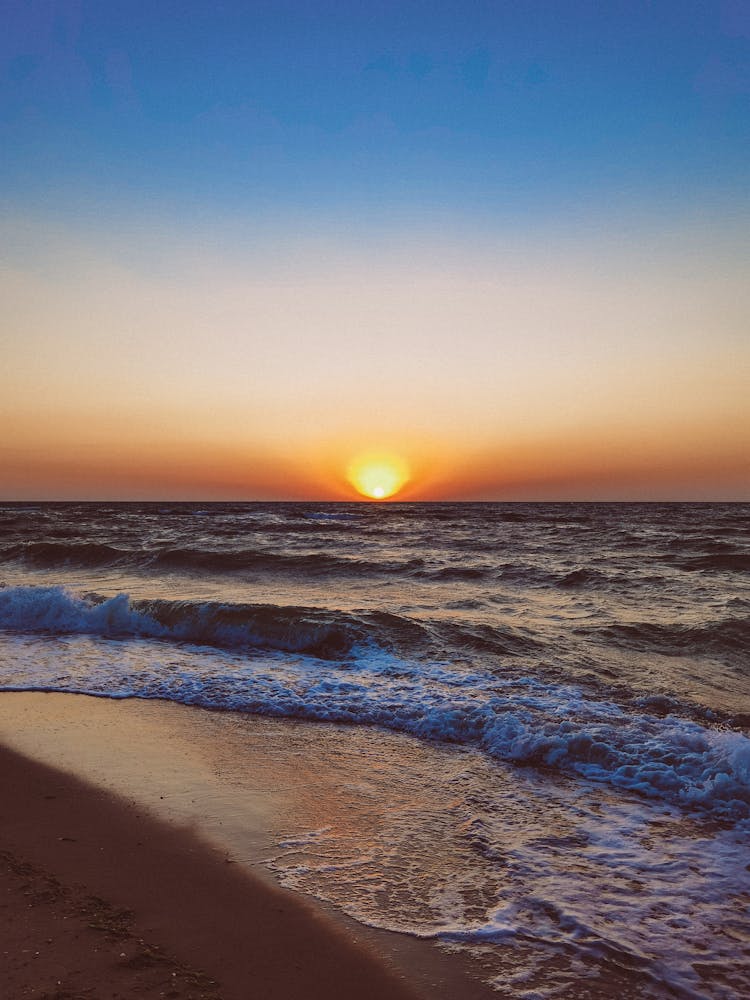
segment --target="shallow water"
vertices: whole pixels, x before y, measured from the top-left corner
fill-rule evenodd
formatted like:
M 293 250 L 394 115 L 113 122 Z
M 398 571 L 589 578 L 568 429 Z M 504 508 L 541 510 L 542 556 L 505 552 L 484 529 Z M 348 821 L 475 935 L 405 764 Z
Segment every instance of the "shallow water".
M 238 712 L 349 724 L 362 738 L 341 737 L 341 767 L 352 775 L 313 822 L 314 808 L 280 840 L 268 863 L 284 884 L 326 899 L 364 923 L 432 938 L 472 956 L 481 975 L 520 996 L 732 996 L 750 994 L 750 738 L 750 536 L 747 505 L 300 505 L 134 505 L 5 505 L 0 517 L 0 686 L 168 700 Z

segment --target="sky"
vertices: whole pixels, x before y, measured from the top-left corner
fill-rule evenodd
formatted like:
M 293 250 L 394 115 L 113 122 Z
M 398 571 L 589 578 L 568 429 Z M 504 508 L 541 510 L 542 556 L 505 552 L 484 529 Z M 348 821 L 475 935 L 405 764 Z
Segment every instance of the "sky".
M 391 455 L 409 473 L 397 499 L 750 499 L 750 3 L 745 0 L 590 2 L 229 2 L 0 2 L 0 499 L 348 499 L 357 495 L 346 474 L 364 455 Z

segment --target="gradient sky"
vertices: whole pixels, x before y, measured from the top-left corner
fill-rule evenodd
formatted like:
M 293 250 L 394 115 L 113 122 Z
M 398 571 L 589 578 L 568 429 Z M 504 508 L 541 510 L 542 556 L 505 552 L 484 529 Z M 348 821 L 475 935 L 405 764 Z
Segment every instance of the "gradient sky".
M 345 472 L 354 455 L 383 448 L 401 455 L 413 471 L 404 499 L 750 498 L 750 2 L 722 2 L 338 2 L 0 2 L 0 498 L 347 498 Z

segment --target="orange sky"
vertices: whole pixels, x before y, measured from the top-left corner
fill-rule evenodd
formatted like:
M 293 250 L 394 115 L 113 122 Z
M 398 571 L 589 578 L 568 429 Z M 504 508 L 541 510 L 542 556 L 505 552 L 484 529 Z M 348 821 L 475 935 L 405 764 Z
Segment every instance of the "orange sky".
M 346 467 L 359 452 L 383 448 L 403 457 L 413 474 L 399 499 L 750 498 L 750 341 L 747 330 L 750 302 L 739 222 L 716 225 L 699 220 L 643 225 L 624 240 L 591 224 L 565 230 L 507 231 L 490 237 L 457 229 L 409 227 L 369 245 L 288 225 L 255 232 L 252 241 L 232 229 L 167 226 L 143 240 L 137 219 L 126 233 L 27 219 L 5 219 L 1 233 L 7 253 L 0 275 L 4 313 L 0 378 L 0 498 L 348 499 L 356 495 L 346 478 Z

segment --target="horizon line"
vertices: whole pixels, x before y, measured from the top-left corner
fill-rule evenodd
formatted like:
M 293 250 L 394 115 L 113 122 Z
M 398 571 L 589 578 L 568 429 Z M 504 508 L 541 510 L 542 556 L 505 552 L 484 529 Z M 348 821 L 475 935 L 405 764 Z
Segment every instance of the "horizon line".
M 689 498 L 647 499 L 624 498 L 618 499 L 531 498 L 523 499 L 459 499 L 411 500 L 385 499 L 381 500 L 361 498 L 328 500 L 299 498 L 295 499 L 237 499 L 221 500 L 217 499 L 129 498 L 35 498 L 0 499 L 0 505 L 37 504 L 195 504 L 205 505 L 262 504 L 367 505 L 372 506 L 462 504 L 612 504 L 750 504 L 750 496 L 742 499 L 734 498 L 693 499 Z

